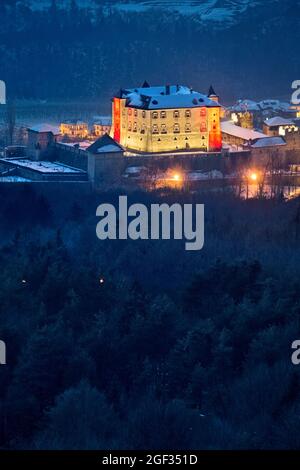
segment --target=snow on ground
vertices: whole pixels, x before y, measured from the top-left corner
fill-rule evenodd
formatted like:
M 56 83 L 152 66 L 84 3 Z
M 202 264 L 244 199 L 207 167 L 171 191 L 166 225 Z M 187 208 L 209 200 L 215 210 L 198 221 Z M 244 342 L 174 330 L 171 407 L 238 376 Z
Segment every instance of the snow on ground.
M 82 173 L 81 170 L 66 166 L 56 162 L 42 161 L 34 161 L 26 159 L 3 159 L 2 162 L 12 163 L 18 166 L 43 173 Z
M 4 177 L 0 177 L 0 182 L 10 182 L 14 183 L 19 182 L 31 182 L 31 180 L 29 179 L 17 176 L 8 176 Z

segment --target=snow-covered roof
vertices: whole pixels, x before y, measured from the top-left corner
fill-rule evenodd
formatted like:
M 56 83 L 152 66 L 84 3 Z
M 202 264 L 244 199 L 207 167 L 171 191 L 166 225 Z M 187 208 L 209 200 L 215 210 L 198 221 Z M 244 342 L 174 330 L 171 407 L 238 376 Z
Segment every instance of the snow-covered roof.
M 230 110 L 233 111 L 237 112 L 254 111 L 258 111 L 260 110 L 259 105 L 257 102 L 247 99 L 243 100 L 240 100 L 234 105 L 230 107 Z
M 116 152 L 120 152 L 120 147 L 116 145 L 110 144 L 108 145 L 104 145 L 104 146 L 97 149 L 97 153 L 107 153 Z
M 112 122 L 112 120 L 111 116 L 94 116 L 93 119 L 93 123 L 94 125 L 111 126 Z
M 69 120 L 65 120 L 61 123 L 64 125 L 84 125 L 86 126 L 89 125 L 85 122 L 79 119 L 71 119 Z
M 127 106 L 145 109 L 168 109 L 183 108 L 204 107 L 202 106 L 211 107 L 220 107 L 220 105 L 214 101 L 210 99 L 207 95 L 196 92 L 185 86 L 173 85 L 168 87 L 164 86 L 152 87 L 145 87 L 133 89 L 126 89 L 120 90 L 119 96 L 127 99 Z
M 33 126 L 28 128 L 29 131 L 37 132 L 38 133 L 50 133 L 50 132 L 54 135 L 58 135 L 60 134 L 60 130 L 59 127 L 45 123 L 40 123 L 42 124 L 37 124 Z
M 119 152 L 119 153 L 124 151 L 123 147 L 119 145 L 116 141 L 107 134 L 105 134 L 105 135 L 96 140 L 95 142 L 86 149 L 89 153 L 95 154 L 104 153 L 115 153 Z
M 225 121 L 221 122 L 221 127 L 222 133 L 225 133 L 242 139 L 246 141 L 262 138 L 266 137 L 266 135 L 260 132 L 249 129 L 243 128 L 239 126 L 236 125 L 230 121 Z
M 259 139 L 250 145 L 253 148 L 262 148 L 269 147 L 282 146 L 286 145 L 286 144 L 285 140 L 281 137 L 267 137 Z
M 264 121 L 265 124 L 270 127 L 271 126 L 290 126 L 294 125 L 294 122 L 292 120 L 283 118 L 279 116 L 278 116 L 271 118 Z
M 60 145 L 64 145 L 69 147 L 73 147 L 76 148 L 76 147 L 80 149 L 85 150 L 91 145 L 91 142 L 89 141 L 81 141 L 79 142 L 61 142 Z
M 42 173 L 82 173 L 82 170 L 81 170 L 61 164 L 57 162 L 41 161 L 34 161 L 27 159 L 14 159 L 8 158 L 10 159 L 3 159 L 0 161 L 7 163 L 13 164 L 20 167 L 25 168 Z

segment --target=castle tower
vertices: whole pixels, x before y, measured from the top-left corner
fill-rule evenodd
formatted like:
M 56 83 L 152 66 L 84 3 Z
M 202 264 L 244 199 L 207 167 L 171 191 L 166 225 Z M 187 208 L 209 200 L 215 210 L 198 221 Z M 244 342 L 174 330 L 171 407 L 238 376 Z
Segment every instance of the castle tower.
M 209 89 L 208 96 L 208 98 L 218 103 L 219 101 L 219 97 L 215 92 L 213 86 L 211 85 Z

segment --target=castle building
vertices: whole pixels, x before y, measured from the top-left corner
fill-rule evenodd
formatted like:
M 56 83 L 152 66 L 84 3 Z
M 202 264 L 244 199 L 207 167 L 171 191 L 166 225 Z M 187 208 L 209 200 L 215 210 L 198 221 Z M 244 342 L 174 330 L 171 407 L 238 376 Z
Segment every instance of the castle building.
M 112 114 L 113 118 L 111 136 L 126 149 L 138 152 L 153 153 L 195 150 L 206 152 L 220 152 L 222 147 L 222 140 L 220 124 L 221 107 L 218 102 L 218 98 L 211 87 L 209 96 L 196 92 L 186 86 L 166 86 L 150 87 L 146 81 L 141 88 L 131 89 L 122 89 L 113 97 Z
M 82 121 L 78 120 L 69 120 L 62 123 L 61 122 L 60 129 L 61 133 L 63 136 L 67 136 L 71 138 L 75 138 L 84 139 L 88 136 L 89 133 L 88 124 Z

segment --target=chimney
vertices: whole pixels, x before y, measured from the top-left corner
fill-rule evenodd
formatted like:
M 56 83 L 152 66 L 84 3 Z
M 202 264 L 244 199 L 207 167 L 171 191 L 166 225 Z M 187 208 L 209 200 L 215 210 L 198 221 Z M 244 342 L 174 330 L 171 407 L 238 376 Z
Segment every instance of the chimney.
M 168 83 L 166 86 L 166 95 L 170 95 L 170 86 Z

